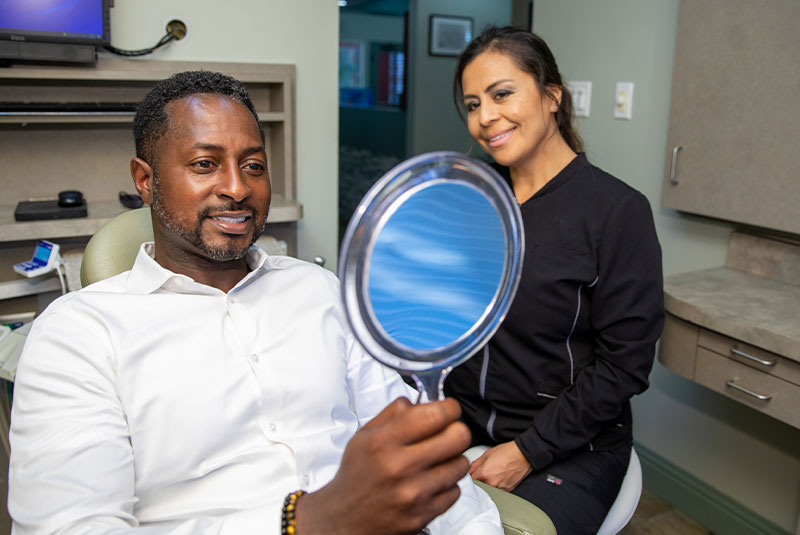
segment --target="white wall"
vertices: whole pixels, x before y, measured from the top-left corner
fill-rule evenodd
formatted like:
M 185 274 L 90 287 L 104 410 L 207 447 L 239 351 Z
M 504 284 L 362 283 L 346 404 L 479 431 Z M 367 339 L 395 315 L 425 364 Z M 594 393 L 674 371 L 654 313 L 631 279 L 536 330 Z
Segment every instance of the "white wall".
M 591 116 L 580 121 L 589 160 L 642 191 L 650 199 L 663 252 L 665 275 L 723 265 L 731 225 L 685 215 L 660 207 L 661 185 L 665 161 L 672 67 L 677 23 L 678 0 L 536 0 L 533 29 L 549 43 L 566 80 L 592 80 Z M 669 372 L 657 363 L 651 376 L 651 389 L 634 399 L 635 439 L 645 446 L 787 530 L 794 531 L 800 505 L 800 431 L 758 413 Z M 615 120 L 612 116 L 614 86 L 617 81 L 635 82 L 632 121 Z
M 338 59 L 339 9 L 334 0 L 239 0 L 227 2 L 208 0 L 117 0 L 111 11 L 112 45 L 125 49 L 139 49 L 154 45 L 164 33 L 166 22 L 177 17 L 187 24 L 188 36 L 147 57 L 151 59 L 295 64 L 297 69 L 296 105 L 297 195 L 304 208 L 304 217 L 298 224 L 298 256 L 308 260 L 319 254 L 327 259 L 327 267 L 334 269 L 337 262 Z
M 454 107 L 452 96 L 452 84 L 457 58 L 428 56 L 429 15 L 437 14 L 472 17 L 474 36 L 487 24 L 508 25 L 511 19 L 511 0 L 410 0 L 409 55 L 409 86 L 407 142 L 407 152 L 412 155 L 435 150 L 451 150 L 466 152 L 470 146 L 469 136 Z

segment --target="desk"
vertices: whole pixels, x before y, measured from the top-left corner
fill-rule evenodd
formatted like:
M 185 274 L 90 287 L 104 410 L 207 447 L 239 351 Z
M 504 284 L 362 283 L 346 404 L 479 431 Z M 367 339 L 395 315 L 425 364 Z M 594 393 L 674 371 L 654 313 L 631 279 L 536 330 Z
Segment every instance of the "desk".
M 658 356 L 660 362 L 669 370 L 800 429 L 800 329 L 800 245 L 734 232 L 731 238 L 726 266 L 718 268 L 676 275 L 666 278 L 664 283 L 666 319 Z

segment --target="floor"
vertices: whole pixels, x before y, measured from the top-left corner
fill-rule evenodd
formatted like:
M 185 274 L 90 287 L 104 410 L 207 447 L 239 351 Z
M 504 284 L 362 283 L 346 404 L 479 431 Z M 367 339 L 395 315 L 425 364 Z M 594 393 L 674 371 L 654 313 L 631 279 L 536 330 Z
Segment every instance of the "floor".
M 639 504 L 632 520 L 622 531 L 619 535 L 712 535 L 710 532 L 675 509 L 667 502 L 646 489 L 643 489 Z

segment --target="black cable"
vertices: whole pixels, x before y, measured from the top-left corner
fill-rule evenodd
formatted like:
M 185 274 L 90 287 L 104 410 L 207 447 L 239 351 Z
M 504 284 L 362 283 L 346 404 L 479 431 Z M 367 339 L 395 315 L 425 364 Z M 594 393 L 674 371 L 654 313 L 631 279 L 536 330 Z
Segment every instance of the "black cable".
M 106 45 L 104 48 L 110 52 L 119 55 L 129 57 L 143 56 L 151 53 L 160 48 L 169 42 L 175 39 L 175 36 L 171 34 L 166 34 L 154 47 L 138 50 L 125 50 L 119 49 L 110 45 Z
M 115 54 L 127 57 L 133 57 L 147 55 L 164 46 L 174 40 L 181 40 L 186 34 L 186 27 L 184 23 L 178 20 L 174 20 L 167 24 L 167 32 L 158 42 L 155 46 L 149 48 L 137 50 L 127 50 L 119 49 L 110 45 L 105 45 L 105 49 Z

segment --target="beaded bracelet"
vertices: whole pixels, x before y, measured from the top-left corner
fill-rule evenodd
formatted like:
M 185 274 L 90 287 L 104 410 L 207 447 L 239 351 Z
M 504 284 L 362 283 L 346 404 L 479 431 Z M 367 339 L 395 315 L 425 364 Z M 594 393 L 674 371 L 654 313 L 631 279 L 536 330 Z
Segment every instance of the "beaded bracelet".
M 294 535 L 296 532 L 296 525 L 295 510 L 297 501 L 306 493 L 302 490 L 298 490 L 287 495 L 284 502 L 281 515 L 281 535 Z

